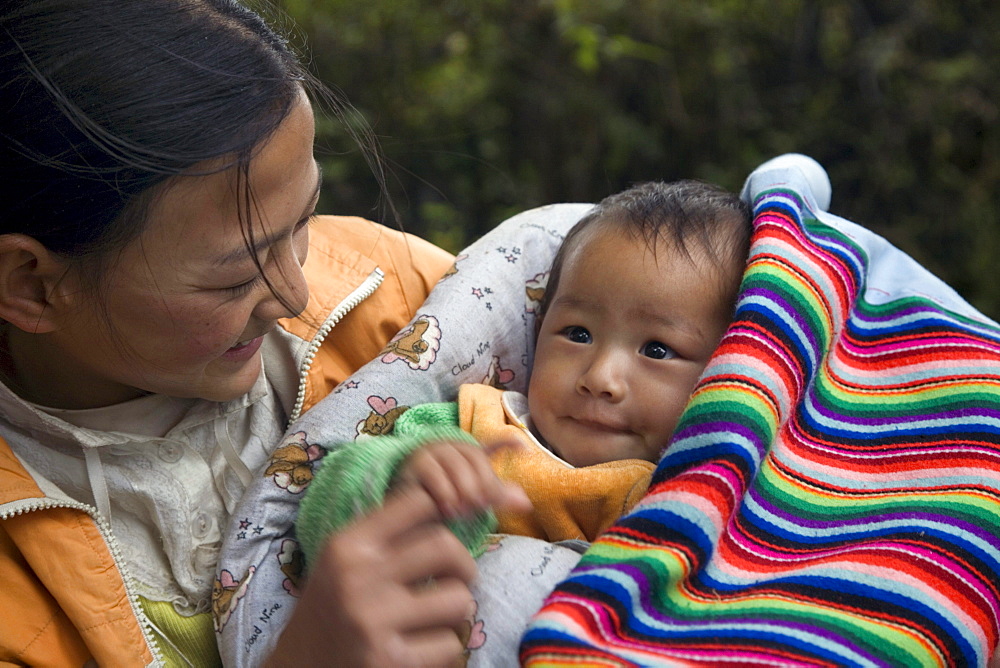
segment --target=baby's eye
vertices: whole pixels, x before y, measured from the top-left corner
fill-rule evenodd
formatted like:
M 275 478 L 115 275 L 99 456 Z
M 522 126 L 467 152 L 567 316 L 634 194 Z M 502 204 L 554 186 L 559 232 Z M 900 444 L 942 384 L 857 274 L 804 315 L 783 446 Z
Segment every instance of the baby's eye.
M 588 344 L 592 341 L 592 337 L 590 333 L 586 328 L 579 326 L 570 326 L 563 330 L 563 333 L 567 339 L 575 343 Z
M 643 355 L 653 359 L 670 359 L 677 356 L 676 352 L 668 346 L 658 341 L 652 341 L 645 344 L 641 351 Z

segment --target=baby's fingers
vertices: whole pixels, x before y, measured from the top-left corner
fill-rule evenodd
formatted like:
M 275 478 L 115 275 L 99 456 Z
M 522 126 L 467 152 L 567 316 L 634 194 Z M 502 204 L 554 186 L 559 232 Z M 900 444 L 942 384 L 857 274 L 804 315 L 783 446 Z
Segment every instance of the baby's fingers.
M 505 443 L 487 448 L 464 442 L 440 441 L 426 446 L 411 455 L 401 479 L 416 482 L 433 498 L 443 516 L 450 519 L 458 516 L 474 514 L 490 507 L 507 509 L 517 512 L 530 511 L 532 505 L 519 487 L 502 482 L 493 471 L 488 453 L 500 447 L 517 447 Z
M 514 440 L 501 440 L 482 445 L 483 460 L 489 468 L 491 481 L 488 486 L 487 501 L 490 506 L 514 512 L 530 512 L 532 508 L 531 501 L 519 485 L 500 480 L 493 472 L 489 459 L 494 453 L 504 450 L 518 450 L 524 446 Z
M 418 451 L 410 456 L 405 472 L 405 479 L 415 482 L 427 492 L 434 501 L 443 517 L 450 519 L 460 514 L 463 501 L 453 479 L 454 474 L 447 465 L 448 458 L 461 457 L 457 453 L 447 454 L 447 444 L 436 444 Z
M 436 450 L 438 461 L 458 496 L 459 502 L 457 508 L 459 514 L 471 514 L 482 510 L 492 505 L 496 492 L 495 487 L 499 482 L 491 468 L 487 456 L 478 446 L 466 443 L 447 443 L 439 446 Z

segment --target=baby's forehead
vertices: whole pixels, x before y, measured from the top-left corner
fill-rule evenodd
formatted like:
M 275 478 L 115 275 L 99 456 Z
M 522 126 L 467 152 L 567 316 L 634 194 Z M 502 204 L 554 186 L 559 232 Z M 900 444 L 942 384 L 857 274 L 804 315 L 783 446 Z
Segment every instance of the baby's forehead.
M 648 253 L 656 263 L 681 261 L 692 262 L 702 256 L 713 256 L 717 254 L 716 244 L 707 238 L 691 236 L 684 238 L 677 237 L 665 228 L 645 228 L 633 223 L 616 219 L 611 215 L 594 220 L 571 241 L 571 246 L 566 249 L 567 258 L 600 252 L 599 247 L 602 240 L 612 238 L 625 242 Z
M 713 224 L 695 228 L 690 227 L 682 231 L 668 224 L 644 225 L 625 215 L 616 215 L 612 213 L 594 220 L 588 229 L 584 229 L 577 240 L 577 245 L 582 246 L 607 235 L 629 240 L 637 244 L 642 244 L 657 262 L 672 262 L 682 260 L 690 263 L 718 269 L 723 276 L 729 276 L 734 269 L 742 271 L 745 264 L 746 249 L 741 228 L 745 223 L 735 212 L 721 211 L 715 214 Z
M 720 271 L 715 250 L 699 239 L 683 244 L 667 237 L 647 238 L 635 229 L 610 226 L 595 226 L 578 236 L 567 250 L 561 273 L 585 271 L 601 274 L 635 270 L 639 266 L 647 267 L 652 274 L 674 273 L 680 266 L 685 271 L 703 277 L 713 288 L 728 272 Z
M 567 250 L 562 273 L 573 272 L 588 267 L 593 267 L 596 261 L 607 271 L 628 271 L 635 268 L 626 266 L 621 255 L 609 255 L 605 241 L 613 239 L 638 251 L 643 263 L 648 263 L 654 274 L 665 275 L 680 270 L 698 278 L 697 283 L 688 289 L 694 289 L 706 298 L 728 305 L 735 298 L 746 261 L 735 255 L 732 248 L 719 248 L 702 238 L 689 238 L 683 243 L 663 233 L 649 238 L 633 227 L 620 225 L 606 225 L 596 220 L 592 227 L 582 231 Z M 559 283 L 561 289 L 566 279 L 565 275 Z

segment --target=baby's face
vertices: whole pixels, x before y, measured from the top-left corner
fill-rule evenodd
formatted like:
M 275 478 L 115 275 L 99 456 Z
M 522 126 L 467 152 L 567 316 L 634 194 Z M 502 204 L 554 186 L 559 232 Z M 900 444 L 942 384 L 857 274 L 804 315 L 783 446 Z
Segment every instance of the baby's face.
M 548 446 L 565 461 L 577 467 L 630 458 L 657 461 L 671 434 L 695 384 L 730 322 L 730 300 L 723 286 L 733 284 L 696 248 L 691 258 L 661 243 L 655 257 L 643 241 L 601 226 L 583 238 L 564 260 L 561 279 L 540 328 L 528 394 L 532 422 Z

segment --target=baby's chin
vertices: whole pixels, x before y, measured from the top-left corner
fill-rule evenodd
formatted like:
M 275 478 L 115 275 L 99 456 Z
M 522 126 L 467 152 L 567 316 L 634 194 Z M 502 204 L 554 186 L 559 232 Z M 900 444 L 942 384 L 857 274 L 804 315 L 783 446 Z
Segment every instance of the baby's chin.
M 633 455 L 623 455 L 621 451 L 629 448 L 620 443 L 613 443 L 614 439 L 601 438 L 597 441 L 592 433 L 582 438 L 580 433 L 576 429 L 560 430 L 558 424 L 550 425 L 548 432 L 542 432 L 535 424 L 533 431 L 534 435 L 542 445 L 564 462 L 575 468 L 581 468 L 605 463 L 622 459 L 633 458 Z
M 644 453 L 634 452 L 608 451 L 602 452 L 600 456 L 593 456 L 593 452 L 580 452 L 570 444 L 569 447 L 561 449 L 556 445 L 542 441 L 550 451 L 562 460 L 575 468 L 583 468 L 589 466 L 594 466 L 611 462 L 627 460 L 634 460 L 646 461 L 656 464 L 659 459 L 652 459 Z
M 533 425 L 532 433 L 543 446 L 564 462 L 575 468 L 581 468 L 619 460 L 637 458 L 633 455 L 622 454 L 615 448 L 595 450 L 593 442 L 589 447 L 580 448 L 579 434 L 569 433 L 546 434 L 540 431 L 537 425 Z
M 577 452 L 572 446 L 561 448 L 555 444 L 542 441 L 550 451 L 563 461 L 575 468 L 581 468 L 613 461 L 615 458 L 610 459 L 586 457 Z
M 543 434 L 539 432 L 536 426 L 532 431 L 535 438 L 548 450 L 561 460 L 573 466 L 576 466 L 563 454 L 563 450 L 558 446 L 558 441 L 546 438 Z

